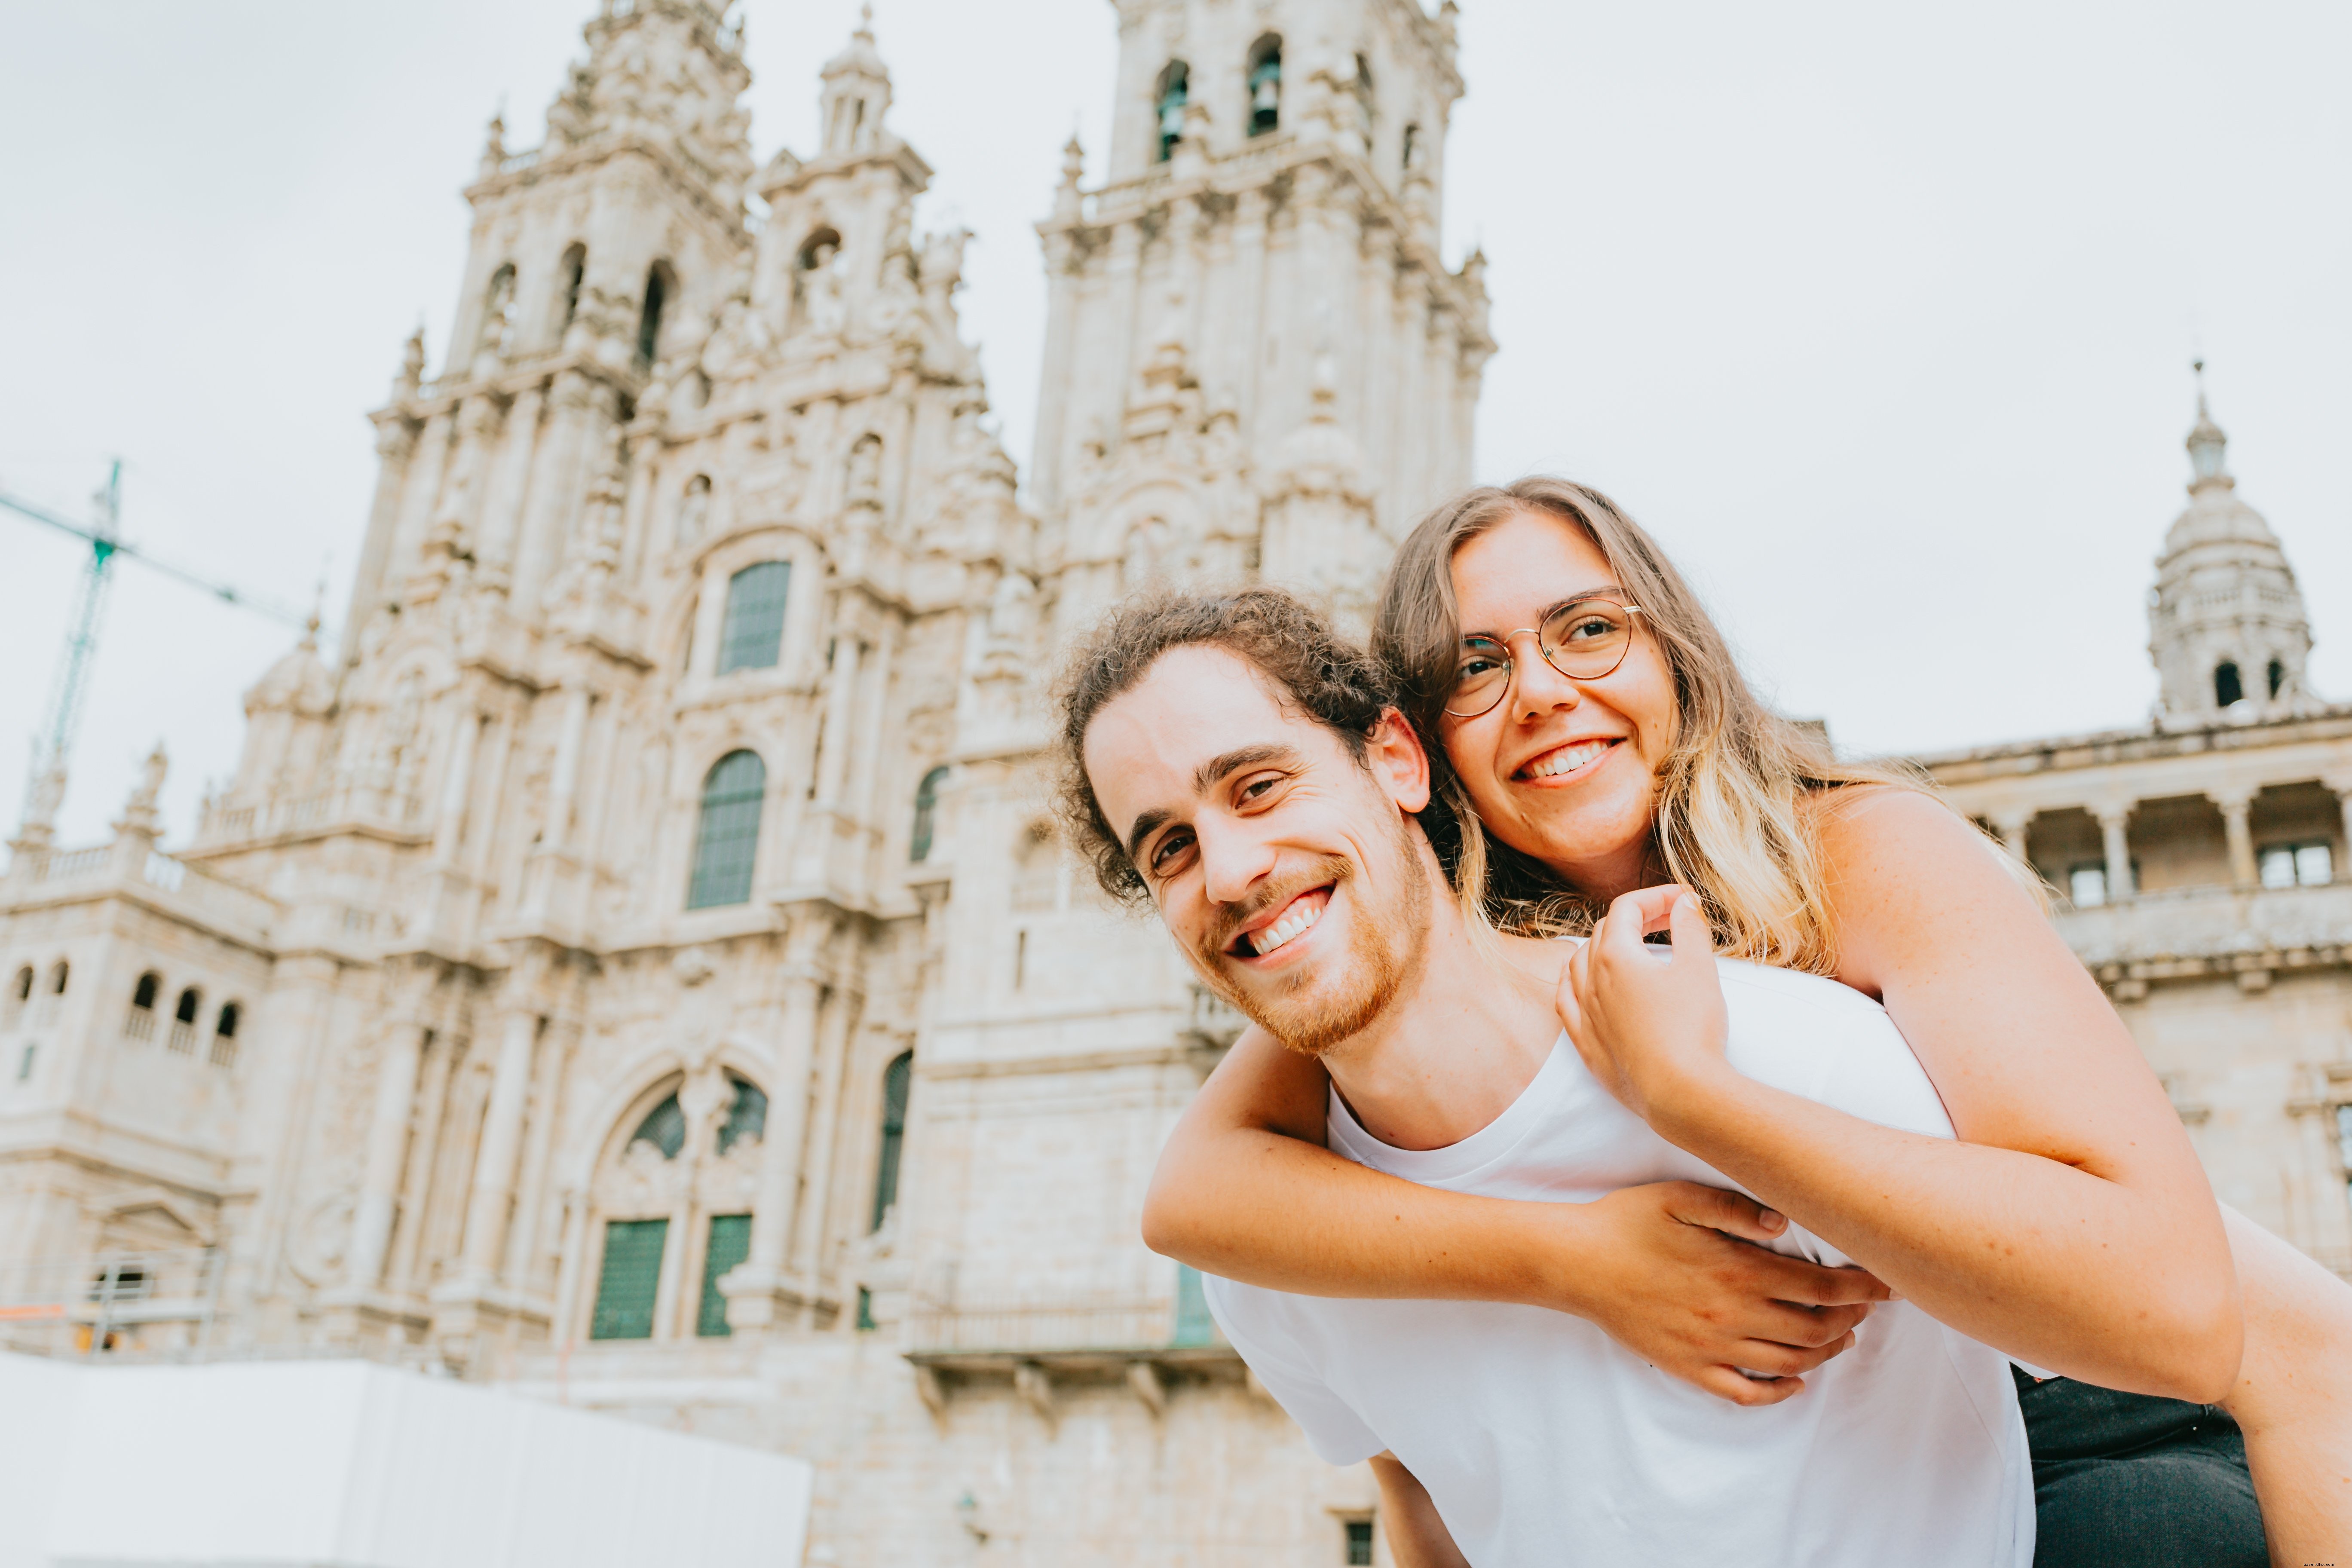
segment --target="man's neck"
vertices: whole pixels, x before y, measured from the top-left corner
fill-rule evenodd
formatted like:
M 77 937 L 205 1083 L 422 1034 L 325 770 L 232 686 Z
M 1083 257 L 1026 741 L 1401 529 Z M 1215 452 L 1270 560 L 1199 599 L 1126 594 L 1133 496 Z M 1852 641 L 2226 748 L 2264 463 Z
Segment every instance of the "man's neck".
M 1433 923 L 1417 973 L 1367 1029 L 1323 1054 L 1322 1060 L 1336 1088 L 1367 1131 L 1392 1147 L 1428 1151 L 1457 1142 L 1489 1124 L 1517 1099 L 1545 1063 L 1559 1031 L 1552 997 L 1565 951 L 1563 945 L 1507 937 L 1476 943 L 1451 900 L 1441 890 L 1433 902 Z

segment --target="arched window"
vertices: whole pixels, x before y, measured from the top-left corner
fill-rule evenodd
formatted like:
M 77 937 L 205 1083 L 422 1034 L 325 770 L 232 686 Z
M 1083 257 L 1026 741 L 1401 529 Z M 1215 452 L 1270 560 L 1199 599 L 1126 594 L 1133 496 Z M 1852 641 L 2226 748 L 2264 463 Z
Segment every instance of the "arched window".
M 198 1017 L 201 1010 L 202 997 L 199 990 L 192 986 L 184 990 L 179 998 L 167 1038 L 167 1047 L 176 1053 L 193 1055 L 194 1049 Z
M 1374 99 L 1375 94 L 1373 76 L 1367 56 L 1358 52 L 1354 57 L 1355 74 L 1352 88 L 1358 108 L 1359 126 L 1365 149 L 1369 153 L 1374 142 L 1375 125 Z
M 649 269 L 646 279 L 636 342 L 636 359 L 640 367 L 649 367 L 656 359 L 665 307 L 672 291 L 672 286 L 667 267 L 657 262 Z
M 1181 139 L 1185 109 L 1189 100 L 1189 66 L 1181 59 L 1171 61 L 1160 74 L 1156 89 L 1155 107 L 1157 121 L 1157 161 L 1169 160 L 1175 144 Z
M 655 1147 L 665 1160 L 675 1159 L 684 1147 L 687 1127 L 683 1111 L 676 1094 L 672 1093 L 650 1110 L 632 1135 L 629 1143 L 645 1142 Z
M 943 765 L 929 770 L 922 777 L 915 797 L 914 816 L 909 852 L 909 862 L 920 862 L 926 860 L 933 846 L 939 795 L 950 771 Z
M 575 243 L 565 251 L 559 264 L 560 297 L 560 318 L 557 329 L 559 339 L 576 318 L 584 280 L 586 251 L 584 246 Z
M 1255 136 L 1276 130 L 1279 126 L 1282 70 L 1282 47 L 1280 37 L 1269 34 L 1258 39 L 1252 47 L 1247 66 L 1250 134 Z
M 53 995 L 62 995 L 67 992 L 69 976 L 69 964 L 65 961 L 59 960 L 52 967 L 49 979 L 49 993 Z
M 209 1060 L 212 1065 L 226 1068 L 233 1066 L 236 1053 L 236 1038 L 240 1018 L 240 1005 L 231 1001 L 222 1006 L 217 1016 L 215 1031 L 209 1051 Z
M 880 1147 L 870 1229 L 878 1230 L 897 1202 L 910 1090 L 912 1052 L 901 1053 L 887 1065 L 883 1077 L 883 1105 Z
M 2223 661 L 2215 669 L 2213 678 L 2217 705 L 2227 710 L 2244 698 L 2244 691 L 2240 668 L 2233 661 Z
M 1409 123 L 1403 128 L 1400 158 L 1400 169 L 1406 174 L 1412 173 L 1419 152 L 1420 126 L 1416 123 Z
M 720 637 L 716 673 L 723 675 L 737 669 L 774 668 L 779 662 L 791 574 L 790 563 L 771 561 L 758 563 L 735 573 L 730 581 Z
M 156 1026 L 155 1010 L 162 985 L 161 975 L 152 970 L 139 976 L 125 1018 L 124 1037 L 137 1041 L 150 1040 L 153 1037 Z
M 728 1078 L 735 1091 L 728 1113 L 718 1132 L 716 1142 L 718 1154 L 724 1156 L 742 1139 L 762 1139 L 769 1101 L 763 1090 L 749 1081 L 730 1073 Z
M 509 262 L 500 266 L 493 274 L 487 289 L 478 348 L 494 350 L 504 355 L 512 348 L 516 285 L 516 268 Z
M 2285 680 L 2285 669 L 2281 660 L 2274 658 L 2269 662 L 2267 668 L 2267 685 L 2270 697 L 2274 700 L 2280 695 Z
M 696 909 L 748 903 L 751 896 L 764 788 L 765 766 L 756 753 L 744 749 L 722 757 L 705 776 L 687 908 Z

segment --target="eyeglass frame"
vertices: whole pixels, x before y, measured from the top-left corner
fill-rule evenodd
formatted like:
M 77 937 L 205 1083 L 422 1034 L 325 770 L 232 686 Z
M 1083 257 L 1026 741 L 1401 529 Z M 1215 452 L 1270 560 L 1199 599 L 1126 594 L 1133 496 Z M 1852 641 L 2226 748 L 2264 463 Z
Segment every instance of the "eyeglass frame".
M 1482 633 L 1464 637 L 1459 641 L 1465 645 L 1475 640 L 1492 642 L 1501 649 L 1507 665 L 1494 700 L 1479 710 L 1465 712 L 1445 705 L 1442 710 L 1445 717 L 1466 720 L 1482 717 L 1499 707 L 1513 686 L 1518 664 L 1510 642 L 1523 632 L 1534 637 L 1540 656 L 1562 679 L 1579 682 L 1604 679 L 1622 667 L 1632 647 L 1633 616 L 1646 614 L 1643 607 L 1605 593 L 1590 593 L 1556 603 L 1541 615 L 1536 626 L 1516 628 L 1498 637 Z M 1626 640 L 1616 660 L 1606 669 L 1589 675 L 1577 675 L 1562 668 L 1545 642 L 1541 626 L 1561 612 L 1592 602 L 1606 602 L 1624 612 L 1628 618 Z

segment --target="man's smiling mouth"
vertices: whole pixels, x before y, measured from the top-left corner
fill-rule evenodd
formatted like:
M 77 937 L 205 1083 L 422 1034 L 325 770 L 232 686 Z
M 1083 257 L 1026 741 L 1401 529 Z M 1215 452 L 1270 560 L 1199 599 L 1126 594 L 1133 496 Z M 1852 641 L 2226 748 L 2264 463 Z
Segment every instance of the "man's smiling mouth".
M 1574 772 L 1597 759 L 1609 749 L 1621 742 L 1617 737 L 1601 737 L 1547 752 L 1519 769 L 1516 776 L 1522 780 L 1538 780 L 1559 776 Z
M 1289 943 L 1318 922 L 1329 902 L 1332 888 L 1328 885 L 1304 892 L 1288 902 L 1277 918 L 1264 927 L 1242 933 L 1227 951 L 1236 956 L 1266 956 Z

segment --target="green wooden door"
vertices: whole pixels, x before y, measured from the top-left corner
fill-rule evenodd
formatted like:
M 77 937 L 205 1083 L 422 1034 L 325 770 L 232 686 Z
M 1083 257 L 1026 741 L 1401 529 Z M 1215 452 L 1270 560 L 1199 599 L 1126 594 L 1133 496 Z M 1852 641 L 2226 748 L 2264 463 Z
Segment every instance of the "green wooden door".
M 726 1300 L 718 1289 L 719 1279 L 747 1258 L 751 1236 L 751 1216 L 744 1214 L 711 1216 L 697 1328 L 698 1336 L 720 1338 L 732 1333 L 726 1316 Z
M 667 1219 L 608 1222 L 597 1297 L 592 1321 L 592 1340 L 651 1338 Z

